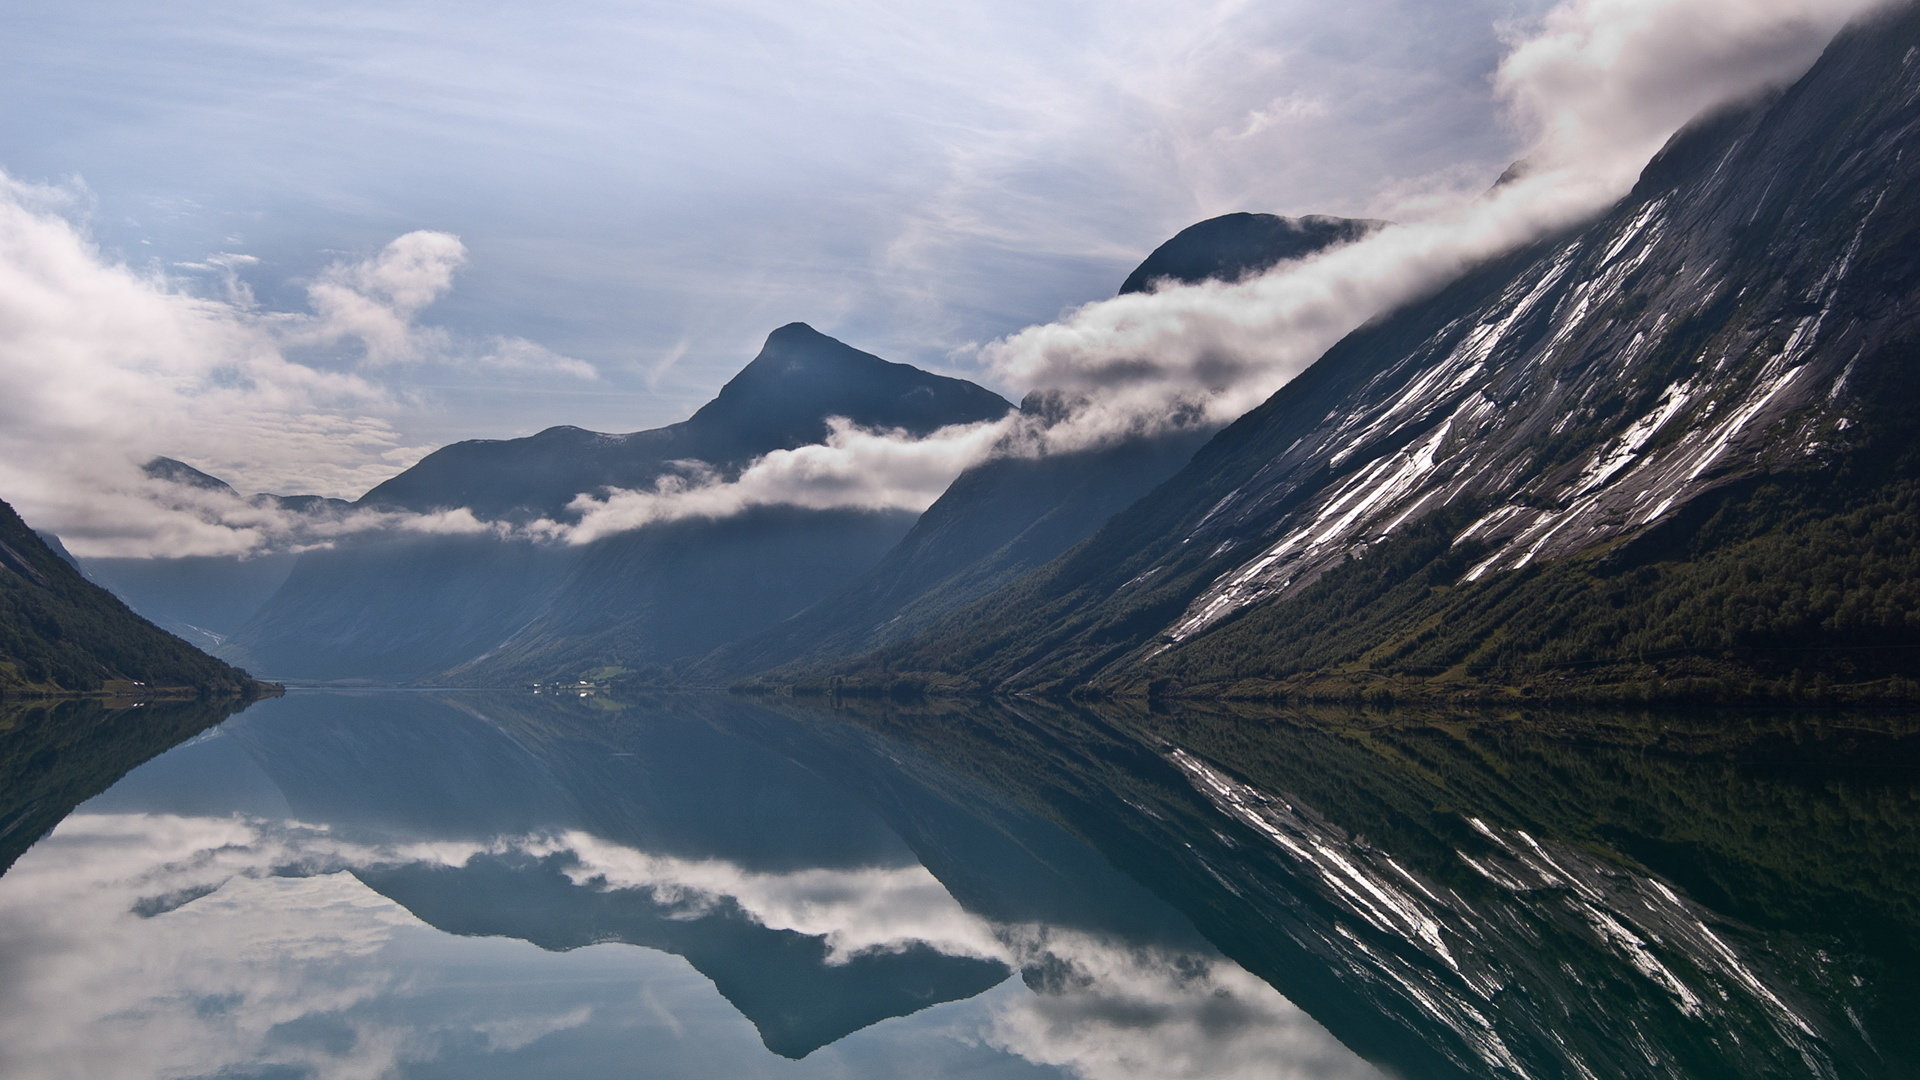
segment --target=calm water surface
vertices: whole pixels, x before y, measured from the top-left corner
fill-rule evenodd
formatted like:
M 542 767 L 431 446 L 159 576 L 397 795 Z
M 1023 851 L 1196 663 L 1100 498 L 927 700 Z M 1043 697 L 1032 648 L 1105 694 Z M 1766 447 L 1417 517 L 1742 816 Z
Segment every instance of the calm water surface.
M 1103 715 L 1041 706 L 828 710 L 699 697 L 626 703 L 528 694 L 298 693 L 256 705 L 152 759 L 59 818 L 116 773 L 97 743 L 19 733 L 125 730 L 137 713 L 18 718 L 0 840 L 18 847 L 59 820 L 0 877 L 0 1077 L 1021 1077 L 1154 1078 L 1910 1076 L 1919 1074 L 1920 770 L 1906 719 L 1417 716 L 1373 713 Z

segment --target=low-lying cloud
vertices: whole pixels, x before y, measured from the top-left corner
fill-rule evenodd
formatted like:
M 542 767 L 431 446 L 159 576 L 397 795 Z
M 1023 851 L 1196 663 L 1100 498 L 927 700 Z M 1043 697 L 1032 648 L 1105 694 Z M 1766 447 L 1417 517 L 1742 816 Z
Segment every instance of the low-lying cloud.
M 726 477 L 692 463 L 641 488 L 579 493 L 567 515 L 513 535 L 577 544 L 671 520 L 723 517 L 761 506 L 923 510 L 966 468 L 996 455 L 1072 452 L 1176 428 L 1223 425 L 1265 399 L 1365 321 L 1433 290 L 1475 264 L 1598 214 L 1620 197 L 1674 129 L 1705 110 L 1797 76 L 1841 26 L 1879 0 L 1567 0 L 1536 20 L 1503 28 L 1510 47 L 1493 80 L 1528 165 L 1515 180 L 1464 198 L 1455 182 L 1400 193 L 1423 216 L 1243 282 L 1178 286 L 1101 301 L 973 349 L 966 356 L 1009 388 L 1045 391 L 1058 409 L 913 438 L 836 424 L 824 444 L 773 453 Z M 410 407 L 377 381 L 398 366 L 433 363 L 594 379 L 593 368 L 515 336 L 458 340 L 420 317 L 450 289 L 469 252 L 447 232 L 411 231 L 364 258 L 337 261 L 307 282 L 307 312 L 262 311 L 238 276 L 248 256 L 230 253 L 209 258 L 219 295 L 198 294 L 163 273 L 111 261 L 86 238 L 77 193 L 0 178 L 0 494 L 84 555 L 243 553 L 323 543 L 369 528 L 480 532 L 496 526 L 454 514 L 431 520 L 362 514 L 278 519 L 258 505 L 181 507 L 154 495 L 137 464 L 162 452 L 265 490 L 354 494 L 406 467 L 427 448 L 405 446 L 391 418 Z M 1273 104 L 1276 111 L 1312 107 L 1290 99 Z
M 1178 285 L 1101 301 L 977 348 L 975 359 L 1007 386 L 1047 392 L 1061 406 L 1044 419 L 1024 414 L 985 428 L 910 441 L 840 428 L 828 445 L 806 448 L 803 469 L 783 451 L 750 467 L 737 480 L 664 481 L 653 490 L 594 493 L 575 501 L 578 524 L 548 524 L 549 533 L 580 542 L 682 516 L 716 516 L 767 503 L 924 509 L 945 485 L 928 470 L 938 462 L 947 480 L 992 455 L 1074 452 L 1178 428 L 1226 424 L 1267 398 L 1367 320 L 1430 292 L 1477 264 L 1597 215 L 1625 194 L 1647 162 L 1681 125 L 1707 110 L 1786 82 L 1803 72 L 1845 22 L 1880 4 L 1876 0 L 1567 0 L 1531 25 L 1508 27 L 1509 50 L 1494 84 L 1526 146 L 1525 167 L 1491 190 L 1465 201 L 1424 200 L 1443 207 L 1424 220 L 1388 226 L 1352 242 L 1244 281 Z
M 568 508 L 579 518 L 567 523 L 544 519 L 529 528 L 534 535 L 579 544 L 654 524 L 691 518 L 723 518 L 757 507 L 783 505 L 813 509 L 920 510 L 931 504 L 963 469 L 983 459 L 1006 436 L 1006 422 L 948 426 L 918 440 L 896 431 L 871 431 L 838 417 L 829 419 L 830 433 L 824 443 L 774 451 L 756 460 L 736 477 L 722 477 L 698 461 L 659 479 L 651 490 L 616 490 L 578 495 Z
M 139 471 L 157 452 L 181 458 L 254 487 L 288 493 L 357 494 L 414 461 L 429 448 L 406 445 L 390 418 L 408 407 L 377 380 L 382 369 L 397 363 L 457 363 L 592 378 L 593 369 L 516 337 L 464 342 L 416 321 L 424 308 L 446 292 L 466 253 L 458 238 L 444 233 L 410 232 L 364 260 L 345 260 L 324 270 L 309 287 L 310 312 L 262 310 L 235 272 L 248 258 L 227 252 L 204 264 L 219 274 L 212 296 L 159 269 L 136 267 L 108 258 L 85 232 L 83 191 L 26 183 L 0 173 L 0 497 L 14 503 L 30 523 L 60 534 L 80 556 L 242 554 L 279 542 L 324 542 L 312 517 L 285 516 L 238 499 L 218 506 L 158 487 Z M 362 516 L 327 522 L 322 532 L 396 525 Z M 405 522 L 403 528 L 442 528 L 446 523 Z

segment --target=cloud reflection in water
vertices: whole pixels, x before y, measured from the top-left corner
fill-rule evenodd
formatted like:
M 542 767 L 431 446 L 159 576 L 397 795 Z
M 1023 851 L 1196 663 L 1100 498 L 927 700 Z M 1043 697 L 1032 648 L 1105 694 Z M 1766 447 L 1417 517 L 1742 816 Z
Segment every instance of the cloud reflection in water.
M 668 1073 L 677 1062 L 692 1075 L 885 1075 L 909 1060 L 940 1072 L 973 1068 L 985 1075 L 1063 1074 L 1098 1079 L 1376 1076 L 1280 994 L 1225 959 L 1035 924 L 1002 924 L 969 913 L 922 866 L 754 872 L 724 860 L 654 855 L 576 830 L 475 842 L 366 843 L 346 840 L 325 827 L 258 818 L 84 813 L 72 816 L 0 881 L 0 1071 L 10 1076 L 299 1075 L 350 1078 L 419 1074 L 465 1062 L 468 1075 L 516 1075 L 530 1060 L 516 1055 L 538 1041 L 541 1071 L 564 1064 L 570 1075 L 630 1071 L 636 1047 Z M 694 920 L 724 909 L 766 927 L 824 940 L 829 964 L 916 947 L 1005 963 L 1023 976 L 980 996 L 874 1026 L 796 1063 L 766 1053 L 743 1021 L 688 964 L 665 953 L 603 944 L 554 955 L 517 940 L 444 935 L 354 877 L 397 868 L 461 868 L 478 857 L 557 862 L 574 888 L 624 896 Z

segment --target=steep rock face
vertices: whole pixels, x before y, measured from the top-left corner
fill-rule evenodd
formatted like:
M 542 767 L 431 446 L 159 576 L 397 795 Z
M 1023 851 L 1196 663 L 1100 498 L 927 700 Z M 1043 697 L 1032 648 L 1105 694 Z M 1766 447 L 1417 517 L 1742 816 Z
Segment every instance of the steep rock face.
M 140 618 L 106 590 L 84 578 L 78 568 L 46 545 L 6 503 L 0 503 L 0 691 L 70 693 L 109 690 L 115 683 L 190 689 L 203 693 L 242 693 L 253 686 L 247 673 L 220 662 Z
M 277 593 L 226 647 L 258 668 L 298 678 L 500 683 L 643 669 L 689 659 L 793 614 L 847 584 L 901 538 L 913 519 L 906 513 L 774 508 L 717 521 L 689 520 L 616 535 L 577 548 L 482 537 L 380 537 L 304 555 Z M 516 521 L 546 514 L 561 518 L 575 495 L 611 486 L 644 489 L 691 459 L 727 476 L 769 451 L 821 441 L 836 415 L 867 426 L 925 434 L 947 425 L 998 419 L 1012 406 L 976 385 L 887 362 L 795 324 L 774 331 L 758 357 L 688 421 L 653 431 L 614 436 L 558 427 L 527 439 L 461 443 L 445 448 L 362 498 L 360 505 L 423 511 L 466 505 L 481 517 Z
M 1216 684 L 1283 673 L 1287 659 L 1258 656 L 1305 617 L 1340 622 L 1369 611 L 1392 585 L 1406 584 L 1401 623 L 1323 651 L 1321 665 L 1372 666 L 1369 650 L 1398 634 L 1404 659 L 1454 632 L 1447 604 L 1536 581 L 1574 556 L 1606 551 L 1670 522 L 1767 477 L 1794 478 L 1842 469 L 1866 499 L 1898 498 L 1865 474 L 1910 452 L 1913 426 L 1878 409 L 1890 387 L 1910 386 L 1920 273 L 1920 194 L 1908 180 L 1920 133 L 1920 16 L 1910 6 L 1843 35 L 1803 80 L 1779 96 L 1695 124 L 1653 162 L 1632 194 L 1599 221 L 1484 267 L 1435 296 L 1361 330 L 1198 453 L 1188 468 L 1063 559 L 955 621 L 943 635 L 887 658 L 894 665 L 960 672 L 1008 687 L 1123 681 L 1156 672 Z M 1479 654 L 1469 647 L 1424 657 L 1430 664 L 1471 666 Z M 1536 633 L 1542 659 L 1566 626 Z
M 663 428 L 625 434 L 605 434 L 562 425 L 522 439 L 465 441 L 444 447 L 362 497 L 360 505 L 425 512 L 464 506 L 485 520 L 560 515 L 573 496 L 607 487 L 646 488 L 676 460 L 698 460 L 721 470 L 734 469 L 767 452 L 824 441 L 829 417 L 840 416 L 866 427 L 900 428 L 921 436 L 945 425 L 997 419 L 1012 407 L 1004 399 L 970 382 L 936 375 L 861 352 L 798 322 L 772 331 L 759 355 L 689 419 Z
M 1105 521 L 1178 470 L 1215 429 L 1178 432 L 1077 453 L 1044 458 L 996 457 L 965 472 L 921 517 L 895 548 L 843 591 L 761 633 L 722 648 L 691 669 L 696 678 L 722 681 L 776 668 L 824 663 L 909 639 L 939 620 L 1061 554 L 1093 533 Z M 1121 293 L 1143 291 L 1156 281 L 1234 280 L 1360 237 L 1380 223 L 1327 217 L 1287 218 L 1265 214 L 1236 213 L 1210 219 L 1185 229 L 1153 252 L 1128 278 Z M 1032 395 L 1020 405 L 1023 412 L 1039 415 L 1050 407 L 1044 395 Z

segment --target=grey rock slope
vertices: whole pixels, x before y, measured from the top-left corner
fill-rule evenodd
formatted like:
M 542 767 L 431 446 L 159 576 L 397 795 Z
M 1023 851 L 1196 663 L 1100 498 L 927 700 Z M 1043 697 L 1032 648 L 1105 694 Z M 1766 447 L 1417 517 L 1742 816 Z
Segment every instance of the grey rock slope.
M 304 555 L 275 595 L 227 646 L 232 654 L 291 678 L 501 683 L 639 670 L 687 659 L 801 610 L 871 566 L 911 526 L 911 514 L 770 509 L 718 521 L 692 520 L 616 535 L 577 548 L 481 536 L 380 536 Z M 862 353 L 798 323 L 775 330 L 758 356 L 691 419 L 665 428 L 618 436 L 559 427 L 525 439 L 465 442 L 445 448 L 363 497 L 361 506 L 424 511 L 467 506 L 483 519 L 511 521 L 558 515 L 577 494 L 613 487 L 646 489 L 690 459 L 729 475 L 768 451 L 821 441 L 834 415 L 865 425 L 925 433 L 946 425 L 1000 418 L 1012 407 L 989 390 Z
M 715 683 L 782 668 L 797 670 L 909 639 L 940 619 L 1052 559 L 1088 537 L 1109 518 L 1178 470 L 1215 429 L 1182 431 L 1074 454 L 1038 459 L 1012 457 L 992 459 L 967 471 L 925 512 L 899 544 L 843 591 L 760 633 L 726 645 L 690 669 L 691 677 Z M 1327 217 L 1287 218 L 1267 214 L 1233 213 L 1194 224 L 1160 246 L 1126 280 L 1121 293 L 1143 291 L 1156 281 L 1234 280 L 1357 238 L 1379 223 Z M 1020 408 L 1031 415 L 1049 408 L 1044 398 L 1033 394 Z
M 1007 688 L 1123 683 L 1148 676 L 1220 684 L 1333 669 L 1474 672 L 1518 657 L 1498 639 L 1526 631 L 1529 664 L 1587 660 L 1562 646 L 1612 605 L 1634 613 L 1585 649 L 1627 644 L 1686 602 L 1697 625 L 1661 631 L 1708 640 L 1767 601 L 1688 579 L 1706 556 L 1688 549 L 1690 532 L 1719 509 L 1717 557 L 1734 558 L 1733 542 L 1780 544 L 1774 564 L 1755 555 L 1751 572 L 1827 604 L 1814 579 L 1820 562 L 1863 555 L 1862 545 L 1793 564 L 1783 550 L 1816 551 L 1820 519 L 1847 507 L 1815 503 L 1840 486 L 1902 507 L 1897 470 L 1913 444 L 1913 423 L 1883 407 L 1912 383 L 1920 260 L 1920 193 L 1910 181 L 1920 130 L 1920 14 L 1906 5 L 1840 37 L 1810 72 L 1786 92 L 1696 123 L 1650 164 L 1635 191 L 1595 223 L 1512 255 L 1349 337 L 1301 377 L 1204 447 L 1184 470 L 1066 556 L 867 668 L 940 672 Z M 1639 539 L 1648 542 L 1621 566 L 1645 580 L 1558 570 Z M 1774 522 L 1754 486 L 1778 479 L 1806 513 Z M 1303 625 L 1355 627 L 1344 642 L 1301 637 Z M 1888 554 L 1888 588 L 1910 589 L 1912 568 Z M 1813 639 L 1845 611 L 1782 645 L 1826 649 Z M 1545 610 L 1557 623 L 1520 626 Z M 1647 565 L 1660 550 L 1683 556 Z

